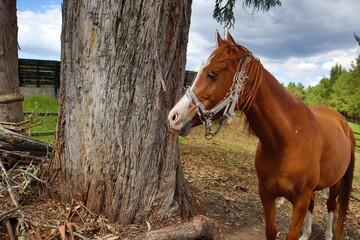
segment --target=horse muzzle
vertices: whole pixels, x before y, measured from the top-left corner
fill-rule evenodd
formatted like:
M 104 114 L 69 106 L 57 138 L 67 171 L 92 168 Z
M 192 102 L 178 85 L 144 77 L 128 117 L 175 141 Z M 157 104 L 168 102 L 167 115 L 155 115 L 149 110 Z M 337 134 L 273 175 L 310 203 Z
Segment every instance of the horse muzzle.
M 175 132 L 179 133 L 180 136 L 185 136 L 189 134 L 191 126 L 190 122 L 191 122 L 193 118 L 196 114 L 196 107 L 192 105 L 192 103 L 190 99 L 185 95 L 184 95 L 177 104 L 173 107 L 169 113 L 168 118 L 169 125 L 171 130 Z

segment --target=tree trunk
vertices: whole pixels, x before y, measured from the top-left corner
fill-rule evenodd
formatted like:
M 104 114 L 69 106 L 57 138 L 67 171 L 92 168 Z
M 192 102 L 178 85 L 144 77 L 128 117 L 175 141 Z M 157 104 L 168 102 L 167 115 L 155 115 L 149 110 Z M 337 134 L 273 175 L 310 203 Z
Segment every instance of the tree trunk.
M 152 225 L 167 222 L 190 218 L 199 212 L 198 207 L 184 179 L 179 154 L 177 137 L 168 130 L 166 117 L 171 107 L 179 97 L 184 71 L 191 10 L 191 0 L 178 0 L 174 1 L 162 0 L 125 0 L 121 1 L 83 0 L 65 0 L 63 4 L 62 55 L 60 112 L 55 143 L 55 153 L 51 165 L 52 175 L 58 176 L 55 186 L 61 199 L 68 200 L 72 198 L 83 201 L 92 211 L 106 215 L 110 220 L 124 224 L 133 223 L 144 223 L 146 218 Z
M 0 98 L 4 95 L 19 95 L 20 89 L 19 89 L 18 56 L 17 27 L 16 4 L 16 0 L 2 0 L 0 3 Z M 23 112 L 21 100 L 21 96 L 14 102 L 6 102 L 0 103 L 0 121 L 15 122 L 24 121 Z

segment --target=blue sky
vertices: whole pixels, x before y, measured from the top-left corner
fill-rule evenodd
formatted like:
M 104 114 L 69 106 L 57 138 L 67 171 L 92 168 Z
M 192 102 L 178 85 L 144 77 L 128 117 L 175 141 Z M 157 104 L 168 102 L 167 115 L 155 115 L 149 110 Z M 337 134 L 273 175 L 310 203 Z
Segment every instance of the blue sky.
M 62 1 L 63 0 L 17 0 L 17 9 L 21 11 L 27 10 L 40 11 L 42 7 L 42 6 L 53 5 L 61 5 Z
M 268 13 L 259 12 L 250 15 L 251 9 L 242 9 L 241 1 L 237 1 L 235 28 L 230 30 L 236 41 L 251 50 L 261 61 L 266 68 L 277 77 L 279 81 L 286 85 L 290 82 L 302 82 L 305 86 L 317 84 L 323 76 L 328 76 L 331 67 L 338 63 L 348 69 L 351 64 L 360 53 L 360 49 L 353 37 L 354 31 L 360 36 L 360 0 L 354 0 L 339 1 L 335 0 L 304 0 L 300 1 L 290 0 L 282 0 L 282 6 L 274 8 Z M 17 0 L 18 10 L 19 42 L 21 49 L 19 57 L 24 58 L 47 59 L 60 60 L 61 7 L 62 0 Z M 192 15 L 187 56 L 187 70 L 198 70 L 214 49 L 215 43 L 215 31 L 224 32 L 223 28 L 212 18 L 212 12 L 214 5 L 214 0 L 193 0 Z

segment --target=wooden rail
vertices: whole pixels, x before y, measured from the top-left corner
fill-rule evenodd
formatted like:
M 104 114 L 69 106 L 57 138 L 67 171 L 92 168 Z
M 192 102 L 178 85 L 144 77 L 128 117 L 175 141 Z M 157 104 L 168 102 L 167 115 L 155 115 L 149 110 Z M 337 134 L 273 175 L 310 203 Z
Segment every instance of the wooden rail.
M 355 132 L 354 130 L 353 134 L 354 133 L 356 141 L 356 147 L 360 148 L 360 133 L 359 132 Z
M 47 136 L 54 135 L 55 133 L 55 131 L 46 131 L 42 132 L 31 132 L 30 131 L 29 136 L 33 137 L 34 136 Z
M 40 113 L 35 113 L 36 116 L 58 116 L 58 113 L 56 112 L 38 112 Z M 24 112 L 24 115 L 28 115 L 33 114 L 33 112 Z
M 19 76 L 20 86 L 34 86 L 38 87 L 46 85 L 49 86 L 53 85 L 55 89 L 55 94 L 57 94 L 57 91 L 60 87 L 60 61 L 39 60 L 33 59 L 19 59 Z M 191 71 L 186 71 L 184 80 L 183 89 L 183 94 L 186 89 L 190 86 L 196 76 L 197 72 Z

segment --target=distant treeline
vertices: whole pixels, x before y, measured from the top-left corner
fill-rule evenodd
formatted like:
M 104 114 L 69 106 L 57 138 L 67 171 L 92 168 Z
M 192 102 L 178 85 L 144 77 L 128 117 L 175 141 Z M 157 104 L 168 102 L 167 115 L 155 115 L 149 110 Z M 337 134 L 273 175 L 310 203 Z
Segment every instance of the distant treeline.
M 337 64 L 330 70 L 330 78 L 324 78 L 320 80 L 319 84 L 313 87 L 305 88 L 303 84 L 301 83 L 296 84 L 291 81 L 286 88 L 295 95 L 303 100 L 310 106 L 321 105 L 329 107 L 341 113 L 350 121 L 360 123 L 360 55 L 349 71 L 346 71 L 341 65 Z

